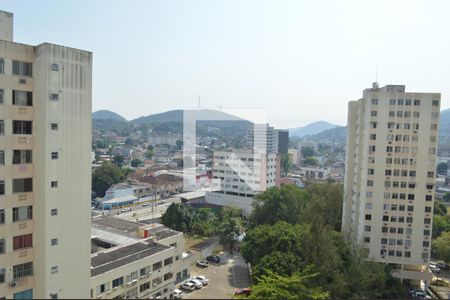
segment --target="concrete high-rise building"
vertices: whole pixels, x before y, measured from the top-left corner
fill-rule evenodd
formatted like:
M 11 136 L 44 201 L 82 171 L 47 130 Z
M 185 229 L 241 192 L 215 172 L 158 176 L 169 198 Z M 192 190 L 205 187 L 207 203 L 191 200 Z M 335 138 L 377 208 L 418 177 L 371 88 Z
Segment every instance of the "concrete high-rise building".
M 234 205 L 242 208 L 245 215 L 249 215 L 252 210 L 253 197 L 257 194 L 264 191 L 269 188 L 280 185 L 280 155 L 273 153 L 267 153 L 263 151 L 258 151 L 237 149 L 232 151 L 214 151 L 213 162 L 213 187 L 216 191 L 206 193 L 206 202 L 221 206 Z
M 289 145 L 289 134 L 288 130 L 276 129 L 268 124 L 254 124 L 247 132 L 247 138 L 249 142 L 249 146 L 261 151 L 265 151 L 268 153 L 274 153 L 287 154 Z
M 364 90 L 362 99 L 349 102 L 348 121 L 348 129 L 342 228 L 349 238 L 366 249 L 369 258 L 379 262 L 391 263 L 398 268 L 392 275 L 416 283 L 420 280 L 431 280 L 431 274 L 425 267 L 430 257 L 436 163 L 436 153 L 438 145 L 438 128 L 441 97 L 439 93 L 425 93 L 405 92 L 405 85 L 390 85 L 380 88 L 374 82 L 373 87 Z
M 47 43 L 34 46 L 13 42 L 13 14 L 0 11 L 0 297 L 20 299 L 31 298 L 88 298 L 90 289 L 90 208 L 91 174 L 91 95 L 92 53 L 80 50 Z

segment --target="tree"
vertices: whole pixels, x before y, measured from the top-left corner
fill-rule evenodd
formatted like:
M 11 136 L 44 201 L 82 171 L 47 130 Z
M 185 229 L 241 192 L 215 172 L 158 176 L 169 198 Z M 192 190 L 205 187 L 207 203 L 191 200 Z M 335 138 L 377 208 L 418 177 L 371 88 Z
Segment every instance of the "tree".
M 443 200 L 447 202 L 450 202 L 450 192 L 446 192 L 443 197 Z
M 236 207 L 231 206 L 227 206 L 223 208 L 222 207 L 220 224 L 218 233 L 220 242 L 232 255 L 233 249 L 236 243 L 235 236 L 243 233 L 242 216 L 242 210 Z
M 132 165 L 130 166 L 137 168 L 135 167 L 139 167 L 138 166 L 143 164 L 142 160 L 138 159 L 133 159 L 130 164 Z
M 265 224 L 274 224 L 280 221 L 286 221 L 292 224 L 296 224 L 301 222 L 302 212 L 307 203 L 310 199 L 310 196 L 307 191 L 300 189 L 294 185 L 285 185 L 280 187 L 275 187 L 268 189 L 264 192 L 256 196 L 255 200 L 253 203 L 254 209 L 250 217 L 251 222 L 256 225 Z
M 304 158 L 309 157 L 315 156 L 313 155 L 315 154 L 314 147 L 312 146 L 302 146 L 301 149 L 302 155 Z
M 99 167 L 94 170 L 92 176 L 92 190 L 100 197 L 104 197 L 106 190 L 113 184 L 121 182 L 125 180 L 125 177 L 121 169 L 115 165 L 109 162 L 105 162 Z
M 438 259 L 448 262 L 450 261 L 450 232 L 446 231 L 448 232 L 444 232 L 437 238 L 432 242 L 433 250 L 433 251 Z
M 147 149 L 145 155 L 147 159 L 149 159 L 153 157 L 154 156 L 154 152 L 153 149 Z
M 443 232 L 450 231 L 450 217 L 447 215 L 444 216 L 440 215 L 434 215 L 433 220 L 433 224 L 432 237 L 435 238 L 439 237 Z
M 445 216 L 447 215 L 447 205 L 441 201 L 437 199 L 435 199 L 434 206 L 434 215 L 438 215 Z
M 124 158 L 122 155 L 115 155 L 114 157 L 114 161 L 113 161 L 116 166 L 121 167 L 123 166 Z
M 287 154 L 283 154 L 281 158 L 281 165 L 283 173 L 286 174 L 291 170 L 292 166 L 292 158 L 291 156 Z
M 316 158 L 312 157 L 305 157 L 307 158 L 303 160 L 303 164 L 307 166 L 317 166 L 318 164 L 318 160 Z
M 193 211 L 193 217 L 191 229 L 192 232 L 201 235 L 207 236 L 211 236 L 217 232 L 217 228 L 219 227 L 218 222 L 218 218 L 214 212 L 209 208 L 201 208 Z
M 183 232 L 187 232 L 191 229 L 192 221 L 192 215 L 188 208 L 184 204 L 180 203 L 173 202 L 167 209 L 165 213 L 162 215 L 161 220 L 162 224 L 174 230 Z
M 259 279 L 257 284 L 252 286 L 252 294 L 247 298 L 252 299 L 325 299 L 329 297 L 329 293 L 324 291 L 319 287 L 315 286 L 311 283 L 311 279 L 318 275 L 317 273 L 311 273 L 308 269 L 302 273 L 297 273 L 291 276 L 285 276 L 274 273 L 267 269 L 267 275 L 262 275 Z
M 443 175 L 447 175 L 448 166 L 447 163 L 442 162 L 437 165 L 437 173 Z

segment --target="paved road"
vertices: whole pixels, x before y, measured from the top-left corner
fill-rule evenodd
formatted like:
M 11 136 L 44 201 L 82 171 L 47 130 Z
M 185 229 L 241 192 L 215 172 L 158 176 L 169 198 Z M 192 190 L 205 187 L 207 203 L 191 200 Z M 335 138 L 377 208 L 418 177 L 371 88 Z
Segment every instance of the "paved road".
M 184 295 L 184 299 L 230 299 L 234 294 L 235 288 L 242 288 L 250 286 L 250 280 L 247 265 L 241 255 L 237 254 L 238 255 L 223 256 L 220 264 L 210 264 L 209 268 L 203 269 L 199 268 L 196 266 L 192 266 L 191 271 L 192 277 L 199 275 L 205 275 L 209 280 L 209 285 L 203 288 Z

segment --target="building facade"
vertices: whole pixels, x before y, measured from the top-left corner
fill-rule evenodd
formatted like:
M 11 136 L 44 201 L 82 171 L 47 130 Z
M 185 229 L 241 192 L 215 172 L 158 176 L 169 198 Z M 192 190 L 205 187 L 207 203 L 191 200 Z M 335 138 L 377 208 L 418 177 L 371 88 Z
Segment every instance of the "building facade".
M 398 268 L 393 275 L 405 279 L 414 280 L 431 279 L 430 274 L 423 266 L 428 262 L 430 257 L 435 179 L 436 154 L 438 141 L 440 102 L 440 93 L 424 93 L 406 92 L 404 85 L 388 85 L 380 89 L 376 83 L 372 87 L 364 90 L 362 99 L 349 102 L 348 119 L 348 129 L 342 230 L 352 240 L 365 248 L 370 258 L 376 261 L 394 264 Z
M 91 187 L 91 95 L 92 53 L 86 51 L 45 43 L 35 46 L 16 43 L 12 40 L 13 17 L 11 13 L 0 11 L 0 201 L 0 297 L 13 298 L 85 298 L 89 297 L 90 227 L 90 211 L 89 202 Z
M 280 185 L 280 156 L 273 153 L 266 153 L 262 151 L 244 150 L 239 149 L 231 151 L 215 151 L 213 157 L 213 188 L 216 192 L 208 192 L 206 195 L 206 202 L 213 204 L 224 206 L 229 205 L 235 205 L 242 208 L 245 214 L 250 214 L 252 207 L 253 197 L 257 194 L 264 191 L 268 188 Z

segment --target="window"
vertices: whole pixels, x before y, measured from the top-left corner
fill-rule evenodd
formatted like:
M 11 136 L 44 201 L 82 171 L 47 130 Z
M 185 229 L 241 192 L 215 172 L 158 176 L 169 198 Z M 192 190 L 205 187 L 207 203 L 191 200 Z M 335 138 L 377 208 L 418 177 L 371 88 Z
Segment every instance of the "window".
M 4 283 L 5 281 L 5 275 L 6 271 L 5 268 L 0 268 L 0 283 Z
M 0 165 L 4 165 L 5 163 L 4 150 L 0 150 Z
M 154 264 L 153 265 L 153 271 L 155 271 L 161 268 L 162 268 L 162 261 L 161 261 L 159 262 L 158 262 Z
M 112 282 L 112 287 L 114 288 L 118 286 L 123 285 L 123 277 L 121 277 L 114 279 Z
M 431 219 L 429 218 L 424 218 L 424 224 L 431 224 Z
M 420 100 L 419 99 L 415 99 L 414 102 L 414 106 L 420 106 Z
M 16 90 L 13 90 L 13 92 L 12 96 L 13 96 L 12 100 L 12 104 L 18 106 L 32 106 L 33 101 L 32 92 Z
M 58 266 L 52 266 L 51 269 L 51 274 L 59 273 L 58 272 Z
M 147 282 L 141 285 L 140 286 L 140 291 L 141 293 L 149 289 L 150 289 L 151 285 L 151 283 L 149 282 Z
M 434 178 L 434 172 L 428 172 L 427 174 L 428 178 Z
M 432 106 L 439 106 L 439 100 L 432 100 Z
M 371 101 L 372 105 L 378 105 L 378 99 L 377 98 L 373 98 Z
M 433 189 L 434 185 L 432 184 L 426 184 L 426 188 L 430 190 Z
M 51 93 L 49 96 L 50 100 L 56 101 L 59 100 L 59 94 L 55 93 Z
M 404 100 L 402 99 L 398 99 L 397 101 L 397 105 L 403 105 L 404 104 Z
M 28 134 L 28 135 L 32 134 L 32 121 L 25 121 L 13 120 L 13 134 Z
M 431 124 L 430 128 L 432 128 L 430 129 L 434 131 L 437 130 L 437 124 Z
M 55 188 L 58 187 L 58 181 L 51 181 L 51 188 Z
M 407 211 L 409 212 L 413 212 L 414 210 L 414 206 L 407 206 Z
M 5 184 L 4 180 L 0 180 L 0 195 L 4 195 L 5 193 Z
M 395 117 L 395 111 L 389 111 L 389 117 Z
M 366 232 L 370 232 L 371 230 L 371 226 L 369 225 L 365 225 L 365 230 Z
M 51 123 L 51 130 L 58 130 L 58 123 Z
M 32 276 L 33 274 L 33 264 L 32 262 L 28 262 L 28 263 L 21 264 L 13 266 L 13 279 L 16 280 L 16 279 L 28 276 Z
M 376 134 L 370 134 L 370 138 L 369 136 L 370 140 L 376 140 Z
M 31 77 L 32 75 L 32 63 L 20 61 L 13 60 L 13 75 L 26 76 Z
M 389 216 L 385 215 L 383 216 L 382 217 L 382 221 L 386 222 L 389 221 Z
M 52 240 L 51 238 L 51 245 L 53 246 L 58 245 L 58 239 L 57 238 L 53 238 Z
M 5 222 L 5 211 L 4 209 L 0 209 L 0 224 L 4 224 Z
M 423 233 L 425 236 L 429 236 L 430 234 L 430 230 L 425 229 L 423 232 Z
M 58 214 L 58 210 L 55 208 L 53 209 L 51 209 L 51 215 L 54 216 Z
M 58 152 L 51 152 L 51 159 L 53 160 L 58 159 Z
M 4 120 L 0 120 L 0 135 L 4 135 Z
M 374 175 L 374 169 L 368 169 L 368 175 Z
M 372 110 L 371 112 L 371 116 L 374 117 L 378 116 L 377 115 L 377 111 L 376 110 Z
M 366 243 L 370 243 L 370 237 L 364 237 L 364 242 Z
M 146 266 L 148 267 L 142 268 L 140 270 L 140 276 L 146 276 L 144 275 L 150 274 L 151 270 L 151 267 L 150 266 Z
M 432 201 L 432 195 L 426 195 L 425 198 L 426 201 Z
M 371 220 L 371 215 L 370 214 L 366 214 L 365 216 L 365 220 Z
M 32 162 L 32 150 L 13 150 L 13 164 L 31 164 Z
M 390 99 L 389 101 L 389 105 L 395 105 L 396 104 L 396 100 L 394 99 Z
M 32 178 L 22 178 L 18 179 L 13 179 L 13 193 L 19 193 L 32 192 Z
M 25 206 L 21 207 L 17 207 L 13 208 L 13 222 L 29 220 L 33 219 L 32 218 L 32 206 Z
M 164 260 L 164 266 L 165 266 L 169 265 L 173 263 L 173 257 L 170 257 Z
M 4 104 L 4 90 L 2 89 L 0 89 L 0 104 Z
M 373 187 L 373 180 L 367 180 L 367 186 L 369 187 Z
M 0 60 L 0 73 L 3 74 L 5 73 L 4 68 L 4 60 L 2 57 Z
M 370 123 L 370 128 L 374 129 L 377 128 L 377 122 L 370 122 L 369 125 Z
M 407 106 L 411 106 L 412 100 L 410 99 L 406 99 L 405 102 L 406 107 Z
M 414 118 L 419 118 L 420 117 L 420 113 L 418 112 L 414 112 L 413 115 Z
M 423 247 L 429 247 L 429 242 L 427 241 L 423 241 Z
M 59 65 L 55 63 L 54 63 L 52 64 L 51 65 L 51 70 L 54 71 L 59 71 Z
M 4 254 L 6 251 L 5 239 L 0 239 L 0 254 Z
M 26 234 L 28 235 L 15 236 L 13 239 L 13 250 L 18 250 L 26 248 L 32 247 L 32 234 Z
M 431 207 L 425 207 L 425 211 L 426 213 L 430 213 L 432 211 Z
M 173 277 L 173 273 L 171 272 L 169 272 L 165 274 L 164 274 L 163 278 L 164 276 L 164 281 L 171 279 Z

